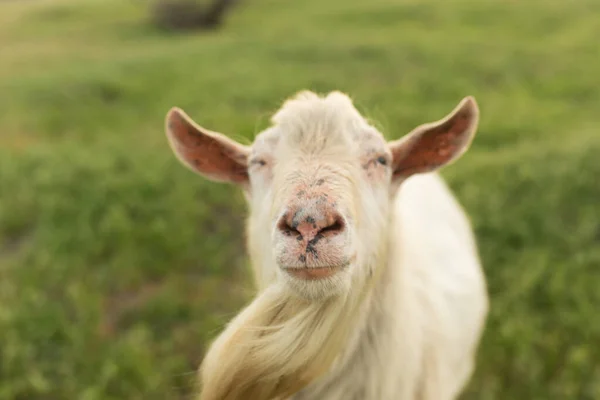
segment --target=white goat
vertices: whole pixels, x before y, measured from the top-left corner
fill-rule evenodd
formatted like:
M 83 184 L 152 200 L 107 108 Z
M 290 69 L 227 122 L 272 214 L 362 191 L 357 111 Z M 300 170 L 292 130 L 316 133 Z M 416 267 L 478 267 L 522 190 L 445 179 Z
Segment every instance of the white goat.
M 479 110 L 473 97 L 467 97 L 444 119 L 420 126 L 399 140 L 387 143 L 382 135 L 363 118 L 346 95 L 334 91 L 323 98 L 305 90 L 286 102 L 272 119 L 273 125 L 258 135 L 250 147 L 196 125 L 183 111 L 175 107 L 168 112 L 166 132 L 171 147 L 182 164 L 210 180 L 235 183 L 243 189 L 251 209 L 247 227 L 248 248 L 258 289 L 257 297 L 229 323 L 207 352 L 200 371 L 203 386 L 200 400 L 448 400 L 457 398 L 472 375 L 476 353 L 488 311 L 487 291 L 471 226 L 462 209 L 436 170 L 460 157 L 468 148 L 477 129 Z

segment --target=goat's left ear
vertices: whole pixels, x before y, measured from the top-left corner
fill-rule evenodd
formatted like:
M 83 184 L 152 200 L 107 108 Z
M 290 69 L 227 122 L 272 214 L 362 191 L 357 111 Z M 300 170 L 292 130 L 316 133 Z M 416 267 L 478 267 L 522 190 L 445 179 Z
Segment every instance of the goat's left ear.
M 414 174 L 431 172 L 453 162 L 466 152 L 470 145 L 477 129 L 479 117 L 479 111 L 476 101 L 472 96 L 467 96 L 459 103 L 454 110 L 441 120 L 421 125 L 400 139 L 389 143 L 393 158 L 392 166 L 393 170 L 393 180 L 404 179 Z
M 198 125 L 181 109 L 174 107 L 168 113 L 166 117 L 166 134 L 171 148 L 181 163 L 196 173 L 208 179 L 215 181 L 233 183 L 244 186 L 248 183 L 247 160 L 250 149 L 220 133 L 213 132 Z

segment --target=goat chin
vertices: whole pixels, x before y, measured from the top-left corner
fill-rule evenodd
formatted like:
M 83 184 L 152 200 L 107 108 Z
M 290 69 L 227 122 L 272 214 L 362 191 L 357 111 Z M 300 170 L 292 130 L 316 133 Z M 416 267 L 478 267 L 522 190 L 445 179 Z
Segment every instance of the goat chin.
M 310 301 L 291 294 L 283 284 L 273 284 L 261 293 L 239 314 L 229 324 L 211 346 L 199 371 L 203 388 L 199 400 L 262 400 L 285 399 L 327 372 L 346 342 L 354 316 L 368 291 L 367 287 L 363 286 L 364 290 L 344 296 L 331 297 L 320 301 Z

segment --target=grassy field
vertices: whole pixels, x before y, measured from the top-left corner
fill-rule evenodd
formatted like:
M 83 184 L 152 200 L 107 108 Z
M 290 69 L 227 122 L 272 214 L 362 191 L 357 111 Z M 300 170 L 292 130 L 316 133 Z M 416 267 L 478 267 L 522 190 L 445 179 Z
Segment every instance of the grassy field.
M 181 35 L 161 33 L 148 23 L 146 2 L 129 0 L 35 0 L 0 2 L 0 400 L 190 399 L 205 344 L 252 294 L 243 246 L 244 202 L 234 187 L 207 183 L 183 168 L 172 155 L 163 132 L 164 113 L 176 104 L 205 126 L 247 141 L 268 124 L 268 118 L 284 98 L 303 88 L 324 92 L 338 88 L 354 96 L 361 111 L 377 121 L 390 139 L 403 135 L 418 124 L 442 117 L 466 94 L 478 98 L 482 114 L 479 133 L 468 155 L 443 173 L 473 219 L 489 284 L 492 309 L 481 348 L 477 371 L 463 399 L 591 400 L 600 398 L 600 106 L 600 2 L 544 0 L 519 1 L 425 0 L 246 0 L 236 8 L 221 31 Z

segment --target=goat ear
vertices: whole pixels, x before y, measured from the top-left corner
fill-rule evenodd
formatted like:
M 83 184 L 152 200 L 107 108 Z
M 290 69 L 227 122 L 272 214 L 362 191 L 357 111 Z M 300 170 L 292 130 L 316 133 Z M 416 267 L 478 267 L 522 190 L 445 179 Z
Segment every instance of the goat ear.
M 238 143 L 217 132 L 213 132 L 199 126 L 181 109 L 174 107 L 168 113 L 166 117 L 166 134 L 171 148 L 180 162 L 193 171 L 213 181 L 233 183 L 243 185 L 248 183 L 247 162 L 249 148 Z
M 476 133 L 479 117 L 479 111 L 476 101 L 471 95 L 463 99 L 446 117 L 437 121 L 421 125 L 399 140 L 389 143 L 393 158 L 393 179 L 404 179 L 414 174 L 432 172 L 455 161 L 467 151 Z

